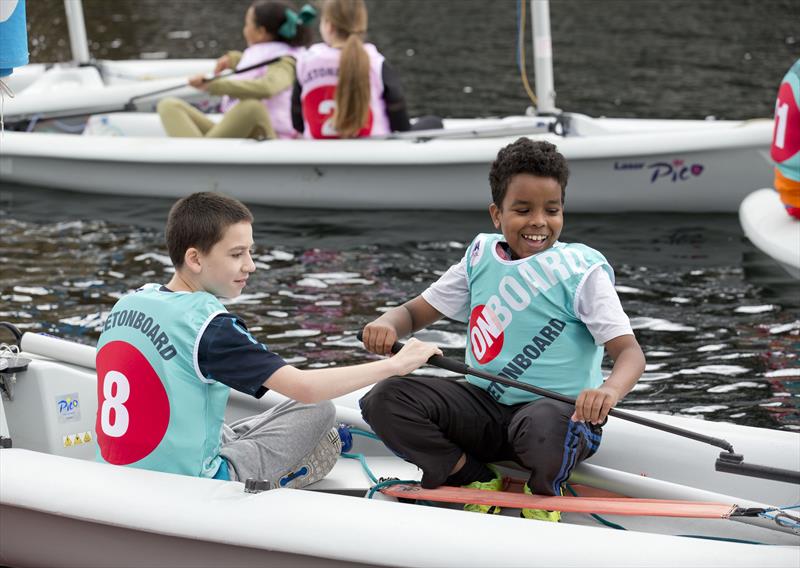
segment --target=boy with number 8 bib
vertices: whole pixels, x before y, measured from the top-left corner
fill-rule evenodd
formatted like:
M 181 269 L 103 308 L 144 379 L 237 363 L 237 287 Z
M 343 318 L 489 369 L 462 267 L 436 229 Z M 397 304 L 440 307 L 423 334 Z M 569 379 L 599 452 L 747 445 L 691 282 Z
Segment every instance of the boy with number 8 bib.
M 170 211 L 166 229 L 166 243 L 176 272 L 167 285 L 149 284 L 119 300 L 108 315 L 99 340 L 96 361 L 98 377 L 98 412 L 96 424 L 99 461 L 198 477 L 245 481 L 248 477 L 270 481 L 274 487 L 301 487 L 324 477 L 335 464 L 342 446 L 334 426 L 335 410 L 328 400 L 394 375 L 405 375 L 426 362 L 438 349 L 429 343 L 415 342 L 391 358 L 362 365 L 299 371 L 250 335 L 242 319 L 228 312 L 217 297 L 232 298 L 240 295 L 255 267 L 251 257 L 253 216 L 238 200 L 214 193 L 195 193 L 178 201 Z M 291 399 L 259 415 L 226 425 L 223 420 L 230 387 L 260 399 L 269 388 Z
M 371 352 L 386 354 L 397 339 L 425 327 L 445 316 L 468 323 L 466 359 L 469 366 L 577 398 L 575 407 L 469 375 L 466 382 L 440 378 L 414 378 L 384 381 L 361 399 L 362 415 L 392 451 L 423 469 L 422 487 L 433 488 L 443 484 L 501 491 L 503 481 L 491 462 L 511 459 L 531 471 L 524 491 L 546 496 L 559 495 L 574 466 L 594 453 L 600 444 L 603 424 L 610 409 L 632 389 L 644 370 L 645 360 L 613 285 L 613 271 L 602 254 L 584 245 L 559 242 L 568 174 L 566 159 L 549 143 L 522 138 L 500 150 L 489 174 L 493 202 L 488 209 L 494 224 L 503 234 L 480 234 L 472 241 L 463 259 L 418 297 L 382 315 L 364 328 L 364 344 Z M 524 518 L 559 521 L 560 512 L 523 509 Z M 604 347 L 615 362 L 611 373 L 604 383 L 601 368 Z M 467 511 L 499 513 L 498 507 L 466 504 Z

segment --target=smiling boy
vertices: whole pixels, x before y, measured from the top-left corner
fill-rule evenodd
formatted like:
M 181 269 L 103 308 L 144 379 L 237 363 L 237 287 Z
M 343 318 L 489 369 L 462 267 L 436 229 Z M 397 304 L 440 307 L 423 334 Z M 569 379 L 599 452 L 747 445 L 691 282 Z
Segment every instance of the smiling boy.
M 482 379 L 467 377 L 468 382 L 437 378 L 411 378 L 401 382 L 390 380 L 377 385 L 361 401 L 362 415 L 389 448 L 423 470 L 422 485 L 428 489 L 444 484 L 500 491 L 503 482 L 490 462 L 512 459 L 531 472 L 524 491 L 544 495 L 558 495 L 575 465 L 597 451 L 608 412 L 633 388 L 644 369 L 645 360 L 613 285 L 613 271 L 601 253 L 584 245 L 560 242 L 568 166 L 554 145 L 522 138 L 500 150 L 489 174 L 493 203 L 488 207 L 493 224 L 503 234 L 480 234 L 472 241 L 463 259 L 418 297 L 385 313 L 364 328 L 364 344 L 370 351 L 384 355 L 398 338 L 425 327 L 445 316 L 468 323 L 466 360 L 469 366 L 577 398 L 575 407 Z M 523 517 L 553 521 L 560 520 L 559 512 L 523 509 Z M 601 367 L 604 348 L 615 362 L 610 376 L 603 382 Z M 466 505 L 467 510 L 498 513 L 498 507 Z
M 119 300 L 108 315 L 99 340 L 96 361 L 98 377 L 98 409 L 96 425 L 99 461 L 191 476 L 232 480 L 265 479 L 280 487 L 301 487 L 322 478 L 335 465 L 341 446 L 334 425 L 335 409 L 328 400 L 392 376 L 411 372 L 440 350 L 430 344 L 416 342 L 391 358 L 356 366 L 302 371 L 290 365 L 251 335 L 242 319 L 226 310 L 219 299 L 239 296 L 256 267 L 252 259 L 252 215 L 242 202 L 216 193 L 195 193 L 178 201 L 170 211 L 166 229 L 166 243 L 176 272 L 166 285 L 149 284 Z M 230 387 L 260 399 L 269 388 L 291 399 L 261 414 L 227 425 L 223 421 Z

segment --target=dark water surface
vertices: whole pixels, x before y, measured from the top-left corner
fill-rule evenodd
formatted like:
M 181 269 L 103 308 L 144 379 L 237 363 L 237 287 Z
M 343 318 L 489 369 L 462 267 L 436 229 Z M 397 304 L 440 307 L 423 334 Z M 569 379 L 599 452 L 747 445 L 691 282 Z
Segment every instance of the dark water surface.
M 624 406 L 800 431 L 800 296 L 799 287 L 745 240 L 735 215 L 571 215 L 567 206 L 564 241 L 581 241 L 604 252 L 616 269 L 618 290 L 648 359 L 648 370 Z M 745 118 L 771 115 L 778 82 L 800 52 L 800 2 L 785 0 L 719 2 L 715 0 L 553 0 L 551 7 L 558 106 L 591 115 L 686 118 Z M 385 309 L 414 296 L 463 255 L 464 247 L 475 233 L 492 229 L 486 212 L 330 212 L 254 207 L 258 268 L 244 296 L 228 307 L 244 316 L 258 337 L 299 366 L 342 365 L 367 359 L 353 337 L 354 332 Z M 87 343 L 96 341 L 101 320 L 119 296 L 149 281 L 164 282 L 171 276 L 161 231 L 171 200 L 90 195 L 0 185 L 0 320 L 9 320 L 28 330 L 45 331 Z M 516 68 L 516 5 L 513 1 L 370 0 L 370 35 L 402 75 L 412 114 L 435 113 L 444 116 L 484 116 L 519 113 L 528 105 Z M 163 0 L 84 0 L 88 33 L 95 57 L 124 59 L 156 54 L 172 57 L 214 57 L 231 48 L 242 48 L 241 21 L 249 1 Z M 50 61 L 70 58 L 61 0 L 28 1 L 32 61 Z M 462 325 L 444 321 L 425 337 L 442 342 L 450 356 L 461 357 L 465 340 Z
M 617 271 L 617 288 L 648 359 L 648 370 L 636 390 L 625 401 L 625 406 L 681 413 L 775 428 L 800 429 L 800 368 L 797 357 L 800 346 L 800 302 L 796 283 L 766 260 L 743 238 L 735 215 L 575 215 L 568 215 L 562 240 L 587 242 L 605 253 Z M 301 367 L 362 362 L 367 358 L 352 334 L 384 310 L 414 296 L 463 255 L 465 246 L 476 232 L 492 230 L 485 212 L 327 212 L 254 206 L 258 271 L 251 277 L 245 295 L 227 306 L 245 317 L 258 337 Z M 172 200 L 84 195 L 50 190 L 6 187 L 0 197 L 0 320 L 10 320 L 27 330 L 43 331 L 89 343 L 95 342 L 105 314 L 122 294 L 147 282 L 166 282 L 171 274 L 161 229 Z M 425 337 L 443 343 L 449 356 L 462 357 L 465 339 L 463 326 L 448 321 L 434 327 Z
M 783 74 L 800 55 L 800 1 L 789 0 L 551 0 L 550 6 L 557 105 L 563 109 L 595 116 L 744 119 L 772 115 L 776 90 Z M 513 0 L 369 0 L 369 39 L 377 45 L 401 75 L 413 116 L 432 113 L 448 117 L 488 116 L 521 113 L 530 102 L 523 90 L 517 68 L 517 2 Z M 91 52 L 97 58 L 124 59 L 154 56 L 177 58 L 219 56 L 227 50 L 244 48 L 241 32 L 244 13 L 252 0 L 82 0 Z M 27 3 L 32 61 L 42 62 L 71 59 L 62 0 L 37 0 Z M 529 18 L 525 46 L 531 84 L 533 77 Z

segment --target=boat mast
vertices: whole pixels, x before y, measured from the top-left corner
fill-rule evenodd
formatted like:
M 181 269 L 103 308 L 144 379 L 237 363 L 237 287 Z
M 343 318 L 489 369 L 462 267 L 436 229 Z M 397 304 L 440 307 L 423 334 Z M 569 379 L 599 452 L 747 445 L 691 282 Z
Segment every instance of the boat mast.
M 82 6 L 82 0 L 64 0 L 64 5 L 65 9 L 73 61 L 81 66 L 90 62 L 90 55 L 87 38 Z
M 552 60 L 552 49 L 550 29 L 549 0 L 531 0 L 531 20 L 534 58 L 535 90 L 538 101 L 537 114 L 557 114 L 558 110 L 555 105 L 555 93 Z

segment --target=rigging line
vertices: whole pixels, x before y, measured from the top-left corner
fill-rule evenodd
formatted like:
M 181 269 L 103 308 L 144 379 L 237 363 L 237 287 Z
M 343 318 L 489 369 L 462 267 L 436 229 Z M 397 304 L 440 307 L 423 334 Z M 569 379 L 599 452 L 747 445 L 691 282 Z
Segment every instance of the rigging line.
M 518 0 L 519 14 L 519 20 L 518 37 L 519 47 L 518 51 L 519 59 L 519 69 L 524 88 L 535 108 L 538 104 L 538 100 L 528 81 L 525 59 L 525 48 L 524 44 L 525 38 L 526 0 Z

